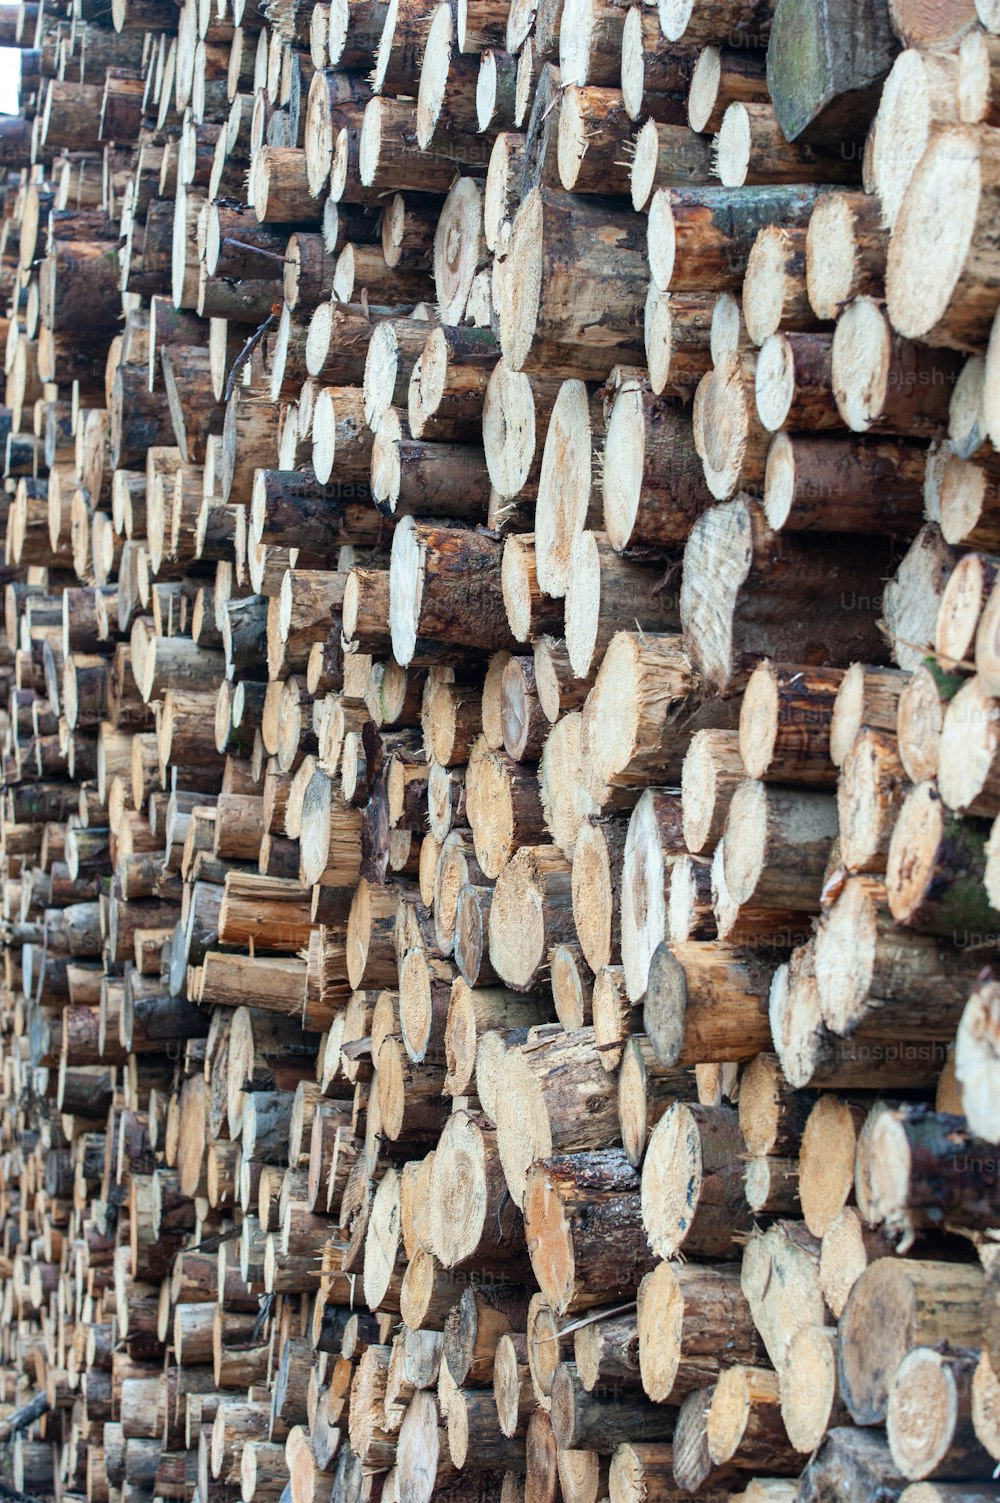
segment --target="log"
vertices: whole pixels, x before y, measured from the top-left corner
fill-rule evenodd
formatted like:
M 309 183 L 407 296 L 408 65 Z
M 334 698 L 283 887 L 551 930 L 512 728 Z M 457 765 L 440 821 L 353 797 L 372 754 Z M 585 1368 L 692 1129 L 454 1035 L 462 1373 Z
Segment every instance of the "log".
M 654 1408 L 630 1395 L 623 1395 L 615 1399 L 600 1399 L 583 1389 L 570 1364 L 559 1365 L 553 1379 L 551 1419 L 555 1441 L 563 1450 L 594 1450 L 599 1454 L 611 1455 L 621 1442 L 647 1435 L 652 1441 L 666 1439 L 673 1430 L 673 1417 L 668 1413 Z
M 712 1383 L 728 1365 L 755 1361 L 763 1350 L 747 1304 L 739 1288 L 739 1275 L 734 1268 L 661 1263 L 640 1282 L 638 1301 L 638 1357 L 643 1389 L 651 1400 L 678 1402 L 685 1394 Z
M 660 1258 L 672 1256 L 683 1246 L 688 1252 L 715 1259 L 732 1253 L 735 1239 L 749 1222 L 742 1179 L 735 1157 L 742 1149 L 737 1116 L 730 1108 L 676 1103 L 665 1112 L 651 1134 L 642 1173 L 642 1215 L 650 1245 Z
M 951 936 L 954 943 L 966 944 L 974 934 L 988 934 L 994 925 L 993 912 L 979 883 L 968 883 L 967 874 L 982 871 L 983 849 L 977 828 L 952 816 L 943 805 L 934 783 L 925 782 L 914 787 L 908 794 L 897 819 L 889 849 L 885 884 L 891 913 L 898 923 L 921 931 Z M 919 833 L 915 826 L 919 818 L 921 825 Z
M 973 1228 L 984 1216 L 985 1204 L 993 1200 L 988 1174 L 983 1175 L 985 1145 L 970 1135 L 962 1119 L 917 1108 L 882 1112 L 873 1128 L 871 1142 L 871 1214 L 876 1221 L 910 1235 L 920 1226 L 956 1222 Z M 933 1180 L 935 1189 L 929 1194 L 927 1184 Z
M 855 1284 L 842 1316 L 839 1364 L 841 1390 L 852 1419 L 869 1425 L 885 1418 L 892 1384 L 907 1352 L 916 1346 L 933 1345 L 946 1328 L 949 1340 L 960 1346 L 975 1338 L 976 1312 L 982 1287 L 982 1270 L 975 1266 L 915 1260 L 904 1263 L 882 1258 L 869 1266 Z M 876 1360 L 871 1346 L 860 1333 L 870 1321 L 875 1308 L 892 1316 Z
M 976 1441 L 972 1426 L 971 1395 L 966 1398 L 975 1359 L 971 1353 L 945 1356 L 931 1349 L 917 1347 L 904 1358 L 894 1380 L 887 1417 L 887 1436 L 893 1460 L 903 1475 L 911 1480 L 963 1470 L 975 1470 L 988 1465 L 987 1453 Z M 930 1432 L 918 1435 L 908 1414 L 908 1402 L 918 1387 L 929 1395 Z
M 500 1156 L 511 1195 L 517 1205 L 523 1205 L 528 1171 L 536 1159 L 548 1157 L 555 1151 L 573 1152 L 613 1146 L 618 1134 L 616 1091 L 594 1053 L 592 1031 L 583 1029 L 559 1036 L 539 1038 L 533 1046 L 510 1049 L 504 1057 L 495 1113 Z
M 909 1037 L 949 1036 L 964 1007 L 976 965 L 975 956 L 962 949 L 948 949 L 933 939 L 897 928 L 876 891 L 862 878 L 849 879 L 820 928 L 816 946 L 816 976 L 824 1019 L 836 1033 L 848 1034 L 862 1026 L 871 1035 L 885 1023 L 885 1037 L 904 1027 Z M 905 1011 L 897 1010 L 905 994 Z M 921 1013 L 922 997 L 928 1010 Z
M 610 459 L 604 466 L 604 520 L 611 546 L 620 552 L 631 546 L 676 546 L 686 537 L 693 522 L 710 503 L 711 494 L 687 419 L 667 397 L 656 399 L 639 382 L 625 380 L 617 392 L 607 426 L 606 449 Z
M 693 941 L 685 944 L 659 945 L 653 953 L 643 1004 L 643 1026 L 659 1061 L 665 1068 L 711 1062 L 718 1059 L 751 1058 L 769 1043 L 766 1006 L 776 962 L 757 952 L 719 943 Z
M 898 319 L 892 326 L 873 299 L 856 298 L 837 323 L 832 352 L 832 381 L 838 409 L 847 426 L 856 432 L 892 432 L 933 437 L 944 431 L 952 386 L 958 375 L 960 362 L 954 351 L 939 355 L 902 337 Z
M 544 1296 L 560 1315 L 628 1295 L 653 1264 L 642 1227 L 639 1203 L 640 1178 L 618 1149 L 546 1158 L 528 1171 L 524 1199 L 525 1230 L 531 1252 L 531 1265 Z
M 821 319 L 835 318 L 856 297 L 879 296 L 884 290 L 887 241 L 876 200 L 868 193 L 830 192 L 818 201 L 809 222 L 806 241 L 806 282 L 810 303 L 816 316 Z
M 955 126 L 938 133 L 915 172 L 904 199 L 890 248 L 886 274 L 887 310 L 894 326 L 904 338 L 919 339 L 931 345 L 948 343 L 959 349 L 978 349 L 984 347 L 993 313 L 984 304 L 984 282 L 990 278 L 988 252 L 981 263 L 982 216 L 990 196 L 991 166 L 988 140 L 979 138 L 972 127 Z M 921 262 L 915 259 L 917 241 L 930 197 L 945 211 L 950 230 L 942 239 L 940 266 L 932 255 Z M 969 161 L 974 182 L 983 184 L 981 198 L 978 185 L 972 199 L 964 190 L 964 182 L 952 175 L 958 156 Z M 940 180 L 954 184 L 955 200 L 945 205 L 936 198 Z
M 490 1386 L 490 1377 L 499 1345 L 503 1338 L 528 1322 L 528 1307 L 525 1292 L 515 1285 L 499 1282 L 487 1287 L 471 1287 L 462 1295 L 446 1321 L 442 1345 L 442 1368 L 454 1382 L 469 1391 L 477 1387 Z
M 431 1248 L 444 1267 L 451 1268 L 469 1263 L 501 1268 L 522 1264 L 526 1255 L 523 1236 L 513 1207 L 504 1218 L 502 1203 L 505 1187 L 494 1134 L 478 1127 L 473 1118 L 453 1116 L 436 1149 L 431 1177 L 432 1210 L 430 1220 Z M 461 1202 L 461 1220 L 450 1208 Z
M 404 517 L 393 534 L 390 574 L 390 620 L 394 657 L 404 666 L 419 658 L 424 641 L 455 641 L 493 651 L 509 647 L 512 641 L 500 597 L 499 581 L 501 549 L 490 540 L 465 529 L 437 527 Z M 476 640 L 470 644 L 468 633 L 472 621 Z M 496 576 L 495 595 L 490 592 L 490 580 Z
M 816 785 L 831 783 L 830 727 L 843 676 L 836 670 L 812 670 L 806 665 L 783 665 L 764 662 L 755 669 L 747 683 L 740 715 L 739 742 L 740 756 L 748 777 L 772 781 Z
M 725 187 L 734 187 L 796 182 L 808 177 L 825 182 L 858 183 L 860 168 L 856 152 L 849 155 L 844 149 L 844 139 L 838 131 L 836 148 L 828 149 L 823 142 L 818 149 L 800 137 L 789 140 L 772 101 L 752 103 L 734 102 L 727 108 L 716 139 L 717 174 Z
M 745 583 L 758 574 L 754 559 L 758 549 L 794 547 L 794 573 L 805 594 L 793 607 L 786 594 L 781 611 L 785 622 L 801 607 L 801 615 L 791 638 L 800 658 L 803 644 L 827 635 L 819 620 L 824 613 L 840 611 L 843 630 L 830 656 L 830 666 L 846 666 L 851 661 L 879 662 L 882 655 L 877 636 L 875 611 L 881 601 L 881 587 L 870 577 L 863 580 L 848 547 L 839 550 L 824 538 L 821 553 L 809 547 L 804 537 L 793 545 L 790 537 L 782 536 L 779 543 L 765 527 L 763 513 L 752 503 L 738 498 L 703 514 L 693 525 L 686 547 L 680 599 L 681 619 L 693 661 L 709 685 L 719 691 L 732 681 L 747 656 L 780 656 L 781 633 L 763 619 L 765 589 L 748 592 Z M 815 589 L 804 581 L 819 568 L 820 555 L 823 560 L 822 585 L 817 577 Z M 727 580 L 727 589 L 719 589 L 718 580 Z
M 654 193 L 648 211 L 648 269 L 657 287 L 663 292 L 740 291 L 751 250 L 761 229 L 774 224 L 790 227 L 807 223 L 819 194 L 813 187 L 776 185 L 757 188 L 752 195 L 738 190 L 712 187 L 663 187 Z
M 852 1503 L 873 1495 L 898 1496 L 905 1482 L 895 1468 L 886 1442 L 881 1435 L 852 1428 L 833 1428 L 827 1435 L 804 1475 L 802 1490 L 805 1499 L 812 1503 L 832 1492 Z
M 718 1467 L 729 1463 L 752 1470 L 765 1470 L 772 1474 L 798 1471 L 799 1459 L 785 1432 L 780 1409 L 780 1379 L 773 1371 L 737 1364 L 726 1370 L 715 1385 L 706 1423 L 706 1436 L 709 1459 Z
M 511 269 L 499 293 L 500 342 L 503 355 L 515 370 L 559 370 L 559 362 L 580 374 L 582 350 L 589 350 L 590 372 L 603 375 L 616 362 L 630 363 L 629 352 L 636 350 L 634 308 L 643 297 L 648 268 L 631 223 L 548 190 L 534 188 L 519 208 L 506 264 Z M 569 361 L 564 347 L 580 340 L 586 329 L 586 343 L 578 346 L 575 360 Z M 514 286 L 538 289 L 536 300 L 514 295 Z M 573 282 L 572 296 L 559 282 L 568 272 Z
M 491 965 L 499 977 L 515 990 L 527 991 L 535 984 L 552 948 L 557 944 L 572 937 L 572 909 L 569 862 L 550 846 L 523 846 L 503 868 L 499 876 L 490 910 L 489 929 L 489 952 Z
M 834 8 L 829 4 L 784 0 L 776 7 L 768 45 L 767 83 L 779 124 L 787 139 L 861 141 L 882 83 L 891 66 L 897 46 L 886 9 L 876 4 L 866 5 L 857 18 L 857 28 L 849 38 L 841 34 Z

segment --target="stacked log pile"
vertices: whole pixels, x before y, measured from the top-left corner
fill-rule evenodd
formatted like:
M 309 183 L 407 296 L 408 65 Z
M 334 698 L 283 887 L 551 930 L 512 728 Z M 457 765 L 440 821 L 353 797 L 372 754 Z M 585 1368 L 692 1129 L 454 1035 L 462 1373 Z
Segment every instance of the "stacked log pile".
M 0 8 L 0 45 L 20 48 L 22 114 L 2 120 L 4 643 L 1 652 L 3 990 L 0 999 L 0 1428 L 8 1493 L 93 1503 L 722 1503 L 980 1503 L 1000 1497 L 1000 982 L 992 970 L 1000 937 L 1000 11 L 992 0 L 658 0 L 318 0 L 31 0 Z

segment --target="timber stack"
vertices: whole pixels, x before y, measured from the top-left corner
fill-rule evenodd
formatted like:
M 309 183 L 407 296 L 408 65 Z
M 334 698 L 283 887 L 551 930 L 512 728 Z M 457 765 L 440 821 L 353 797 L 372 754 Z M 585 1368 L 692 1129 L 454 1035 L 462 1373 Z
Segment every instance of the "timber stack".
M 0 1425 L 8 1493 L 79 1503 L 895 1503 L 996 1503 L 1000 1438 L 1000 195 L 1000 5 L 984 0 L 210 0 L 28 0 L 0 7 L 0 45 L 21 49 L 21 115 L 0 120 L 4 641 L 0 655 L 3 988 L 0 1004 Z

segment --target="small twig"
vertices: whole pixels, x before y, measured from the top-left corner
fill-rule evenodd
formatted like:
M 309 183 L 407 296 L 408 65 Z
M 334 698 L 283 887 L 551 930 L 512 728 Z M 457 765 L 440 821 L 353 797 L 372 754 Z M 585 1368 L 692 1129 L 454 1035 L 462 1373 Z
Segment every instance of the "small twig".
M 934 665 L 941 674 L 946 671 L 941 669 L 938 661 L 939 655 L 933 645 L 917 643 L 896 635 L 894 640 L 901 645 L 922 654 L 925 659 L 934 659 Z M 976 670 L 976 665 L 974 661 L 965 659 L 952 659 L 947 659 L 955 664 L 955 669 L 961 669 L 973 674 Z
M 0 1480 L 0 1499 L 5 1503 L 40 1503 L 40 1500 L 33 1495 L 22 1492 Z
M 193 1247 L 185 1250 L 191 1252 L 214 1252 L 223 1244 L 241 1236 L 241 1231 L 238 1227 L 219 1234 L 214 1234 L 204 1238 Z
M 49 1411 L 49 1404 L 45 1393 L 39 1393 L 25 1405 L 14 1411 L 0 1426 L 0 1442 L 4 1442 Z
M 264 1329 L 273 1312 L 275 1297 L 273 1292 L 260 1297 L 259 1310 L 252 1333 L 251 1346 L 259 1343 L 262 1337 Z
M 265 333 L 275 321 L 276 315 L 272 312 L 260 327 L 253 333 L 237 356 L 231 369 L 225 388 L 224 401 L 228 403 L 232 395 L 238 374 Z
M 292 259 L 271 250 L 242 241 L 230 236 L 223 238 L 222 245 L 239 249 L 288 265 L 296 264 Z
M 552 1336 L 544 1337 L 534 1336 L 536 1341 L 550 1341 L 559 1340 L 585 1327 L 627 1312 L 638 1307 L 636 1299 L 617 1306 L 602 1309 L 587 1315 L 562 1328 Z
M 561 1337 L 574 1333 L 578 1330 L 637 1308 L 637 1300 L 633 1300 L 614 1307 L 602 1309 L 585 1316 L 565 1327 L 559 1333 Z

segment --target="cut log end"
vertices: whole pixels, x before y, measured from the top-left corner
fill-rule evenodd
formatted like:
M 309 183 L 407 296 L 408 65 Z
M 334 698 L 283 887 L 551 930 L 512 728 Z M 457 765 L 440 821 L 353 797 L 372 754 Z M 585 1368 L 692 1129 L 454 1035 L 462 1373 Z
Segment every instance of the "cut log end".
M 935 134 L 911 180 L 890 246 L 886 279 L 887 308 L 893 327 L 905 337 L 943 344 L 946 332 L 963 348 L 985 339 L 992 314 L 978 282 L 956 295 L 976 232 L 985 176 L 991 170 L 982 143 L 969 127 L 954 127 Z
M 542 288 L 543 270 L 543 202 L 541 192 L 537 187 L 531 191 L 521 205 L 516 216 L 513 236 L 508 252 L 511 274 L 504 276 L 498 288 L 498 312 L 501 346 L 504 357 L 514 371 L 520 371 L 528 357 L 535 335 Z

